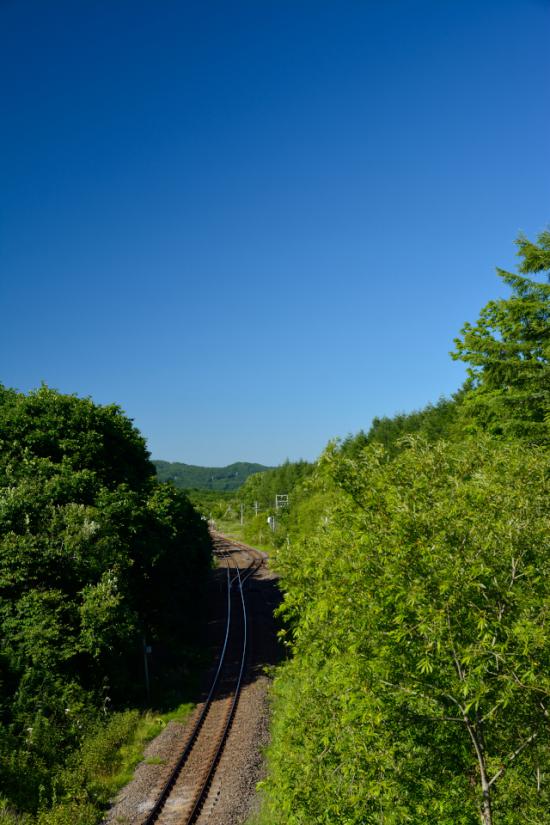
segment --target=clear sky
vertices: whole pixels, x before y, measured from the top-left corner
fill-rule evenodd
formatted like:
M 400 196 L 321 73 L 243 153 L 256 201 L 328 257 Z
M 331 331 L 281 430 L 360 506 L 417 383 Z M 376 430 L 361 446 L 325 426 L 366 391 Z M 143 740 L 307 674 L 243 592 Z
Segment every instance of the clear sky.
M 417 408 L 457 389 L 465 371 L 447 355 L 464 321 L 475 320 L 482 305 L 502 292 L 494 267 L 516 268 L 514 239 L 521 230 L 533 239 L 550 221 L 550 3 L 545 0 L 179 0 L 0 0 L 0 267 L 2 304 L 0 381 L 26 392 L 44 382 L 60 390 L 120 404 L 147 438 L 153 457 L 206 465 L 245 460 L 274 464 L 287 458 L 316 458 L 329 438 L 368 428 L 373 417 Z

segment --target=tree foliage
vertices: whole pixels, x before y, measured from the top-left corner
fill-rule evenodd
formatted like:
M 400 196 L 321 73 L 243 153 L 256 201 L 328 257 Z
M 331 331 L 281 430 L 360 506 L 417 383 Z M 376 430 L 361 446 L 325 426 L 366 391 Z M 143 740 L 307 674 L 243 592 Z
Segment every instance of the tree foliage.
M 276 495 L 281 494 L 289 495 L 292 490 L 313 472 L 314 464 L 303 460 L 292 462 L 288 460 L 279 466 L 250 476 L 243 485 L 239 492 L 239 498 L 247 504 L 252 504 L 256 501 L 263 508 L 274 508 Z
M 366 445 L 374 443 L 382 444 L 393 456 L 402 449 L 404 435 L 420 435 L 432 444 L 441 439 L 451 440 L 456 437 L 459 431 L 458 426 L 458 419 L 460 406 L 464 393 L 460 390 L 451 398 L 440 398 L 436 404 L 428 404 L 422 409 L 407 413 L 401 412 L 391 417 L 375 417 L 367 433 L 362 430 L 355 435 L 351 435 L 342 441 L 339 447 L 342 453 L 349 457 L 357 456 Z
M 550 533 L 547 517 L 549 466 L 546 453 L 513 444 L 500 446 L 488 440 L 435 447 L 417 439 L 392 460 L 381 445 L 367 446 L 357 458 L 347 458 L 332 448 L 322 459 L 325 486 L 332 490 L 333 506 L 328 523 L 321 525 L 313 538 L 281 547 L 276 558 L 285 586 L 284 609 L 293 656 L 276 680 L 275 727 L 267 789 L 271 822 L 302 823 L 476 823 L 488 804 L 498 825 L 544 821 L 550 800 L 548 777 L 549 752 L 550 640 L 547 627 L 550 596 Z M 485 824 L 494 821 L 485 809 Z
M 383 825 L 438 823 L 445 825 L 515 825 L 547 822 L 550 803 L 550 635 L 548 625 L 550 558 L 550 527 L 548 522 L 550 375 L 550 285 L 534 278 L 550 272 L 550 232 L 543 232 L 534 243 L 518 238 L 519 274 L 498 271 L 512 295 L 484 306 L 476 325 L 465 324 L 453 355 L 469 364 L 469 380 L 455 396 L 412 413 L 374 419 L 371 428 L 330 447 L 302 492 L 299 510 L 310 500 L 314 517 L 306 531 L 289 532 L 275 554 L 283 591 L 284 636 L 292 654 L 275 679 L 273 735 L 265 791 L 264 822 L 291 825 Z
M 490 301 L 482 310 L 476 325 L 466 323 L 462 330 L 462 337 L 456 340 L 456 350 L 452 356 L 469 364 L 469 391 L 465 397 L 463 425 L 470 429 L 480 428 L 493 434 L 524 439 L 533 443 L 549 443 L 550 409 L 550 285 L 524 276 L 530 274 L 550 273 L 550 232 L 546 231 L 539 236 L 537 245 L 520 236 L 517 242 L 521 274 L 514 274 L 498 269 L 498 275 L 513 292 L 509 298 Z
M 188 642 L 201 587 L 210 563 L 210 541 L 204 525 L 182 492 L 156 482 L 144 439 L 116 405 L 105 407 L 43 387 L 27 396 L 4 388 L 0 390 L 0 664 L 2 671 L 0 686 L 0 787 L 9 800 L 23 810 L 34 811 L 39 801 L 50 798 L 54 772 L 106 708 L 141 699 L 142 639 L 156 640 L 159 649 Z
M 254 518 L 245 519 L 244 536 L 246 541 L 275 547 L 288 540 L 290 536 L 299 534 L 305 527 L 306 523 L 314 524 L 317 513 L 317 507 L 308 483 L 315 468 L 314 464 L 303 460 L 292 462 L 288 460 L 279 466 L 263 473 L 250 476 L 239 492 L 239 499 L 244 505 L 246 510 L 251 511 L 252 507 L 259 508 L 259 514 Z M 279 495 L 284 495 L 288 497 L 283 507 L 277 508 L 275 497 Z M 266 519 L 268 515 L 275 518 L 275 531 L 266 526 Z

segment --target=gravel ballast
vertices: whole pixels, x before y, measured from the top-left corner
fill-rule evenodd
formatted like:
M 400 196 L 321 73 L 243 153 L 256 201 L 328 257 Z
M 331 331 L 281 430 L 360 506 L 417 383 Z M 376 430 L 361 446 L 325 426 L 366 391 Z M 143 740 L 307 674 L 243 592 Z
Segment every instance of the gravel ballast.
M 275 576 L 264 565 L 244 585 L 247 608 L 250 643 L 247 671 L 230 732 L 207 798 L 197 822 L 199 825 L 241 825 L 259 806 L 255 784 L 262 778 L 264 770 L 263 752 L 269 740 L 269 711 L 268 696 L 270 679 L 264 672 L 265 665 L 273 665 L 279 657 L 273 612 L 279 597 Z M 178 759 L 201 708 L 200 702 L 185 724 L 172 721 L 146 748 L 143 761 L 136 768 L 133 780 L 119 792 L 105 819 L 106 825 L 141 825 L 154 804 Z M 223 610 L 220 600 L 221 589 L 214 581 L 211 613 L 213 617 L 212 626 L 219 630 L 219 617 Z M 227 546 L 242 569 L 250 563 L 250 557 L 243 545 L 235 546 L 227 539 Z

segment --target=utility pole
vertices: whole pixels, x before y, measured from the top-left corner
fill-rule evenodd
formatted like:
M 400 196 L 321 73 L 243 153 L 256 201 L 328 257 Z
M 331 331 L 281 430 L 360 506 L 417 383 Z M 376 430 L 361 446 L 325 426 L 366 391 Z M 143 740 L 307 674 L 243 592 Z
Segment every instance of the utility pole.
M 150 681 L 149 677 L 148 656 L 151 652 L 151 647 L 147 645 L 145 635 L 143 635 L 143 645 L 144 667 L 144 672 L 145 682 L 147 701 L 150 702 Z
M 240 521 L 241 527 L 244 523 L 244 505 L 245 504 L 241 503 L 240 508 Z
M 255 515 L 257 516 L 258 515 L 259 505 L 258 501 L 255 501 L 254 504 Z

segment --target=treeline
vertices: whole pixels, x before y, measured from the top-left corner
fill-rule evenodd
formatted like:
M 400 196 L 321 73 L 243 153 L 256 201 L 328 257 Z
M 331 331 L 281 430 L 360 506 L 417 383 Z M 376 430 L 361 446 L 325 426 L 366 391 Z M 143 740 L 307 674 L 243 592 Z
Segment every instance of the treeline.
M 307 485 L 307 479 L 312 476 L 315 467 L 313 463 L 301 460 L 293 462 L 287 460 L 278 467 L 265 469 L 249 476 L 241 487 L 233 491 L 188 490 L 187 494 L 194 505 L 214 527 L 223 531 L 237 533 L 248 542 L 269 548 L 276 546 L 285 540 L 287 535 L 292 528 L 294 518 L 303 514 L 304 499 L 310 495 Z M 268 526 L 267 517 L 273 517 L 275 530 Z M 277 496 L 285 498 L 277 507 Z
M 367 434 L 362 431 L 353 436 L 349 436 L 340 444 L 340 451 L 347 456 L 358 455 L 363 447 L 369 444 L 376 443 L 382 444 L 391 455 L 395 455 L 400 449 L 400 441 L 404 436 L 413 434 L 421 436 L 431 443 L 443 438 L 451 439 L 460 434 L 461 428 L 458 421 L 460 404 L 464 394 L 461 390 L 450 399 L 442 398 L 435 404 L 429 404 L 421 410 L 405 413 L 400 413 L 392 417 L 375 417 Z
M 282 577 L 284 634 L 291 656 L 279 671 L 274 684 L 274 717 L 262 816 L 266 825 L 377 824 L 515 825 L 547 822 L 550 806 L 550 527 L 548 519 L 550 414 L 550 286 L 545 281 L 550 270 L 550 232 L 544 232 L 535 243 L 519 238 L 520 274 L 498 272 L 510 289 L 510 297 L 489 302 L 475 324 L 465 324 L 452 356 L 468 363 L 468 380 L 459 393 L 417 412 L 375 420 L 370 430 L 329 446 L 306 483 L 299 509 L 309 507 L 308 530 L 301 530 L 298 515 L 273 560 Z
M 262 473 L 251 476 L 239 491 L 239 501 L 243 503 L 247 513 L 242 530 L 245 540 L 251 543 L 269 547 L 276 547 L 285 542 L 290 534 L 306 527 L 305 521 L 308 508 L 306 503 L 312 495 L 308 482 L 316 468 L 313 463 L 302 460 L 293 462 L 287 460 L 280 466 Z M 271 527 L 266 526 L 266 517 L 271 518 Z M 251 515 L 257 510 L 257 515 Z
M 268 471 L 252 475 L 248 478 L 239 491 L 239 499 L 250 505 L 256 503 L 263 508 L 275 508 L 276 495 L 287 495 L 299 484 L 312 474 L 314 467 L 313 463 L 302 460 L 294 462 L 288 460 L 279 466 Z
M 0 387 L 0 811 L 39 816 L 40 823 L 96 822 L 104 800 L 86 769 L 95 750 L 115 749 L 131 715 L 116 712 L 148 702 L 144 680 L 144 647 L 152 647 L 153 668 L 183 667 L 182 652 L 189 649 L 202 602 L 201 593 L 212 560 L 207 528 L 184 494 L 170 485 L 158 483 L 143 438 L 117 406 L 97 406 L 90 400 L 61 394 L 46 387 L 26 395 Z
M 243 504 L 243 523 L 240 529 L 245 540 L 251 543 L 275 549 L 291 540 L 295 540 L 315 529 L 319 520 L 319 514 L 330 501 L 330 494 L 318 484 L 317 464 L 303 460 L 292 462 L 287 460 L 280 466 L 249 477 L 239 489 L 225 498 L 200 491 L 190 491 L 190 495 L 204 514 L 213 520 L 238 519 Z M 458 413 L 464 392 L 460 391 L 450 399 L 442 398 L 435 404 L 429 404 L 424 409 L 408 413 L 401 413 L 393 417 L 375 418 L 367 432 L 361 431 L 342 440 L 338 446 L 339 452 L 347 457 L 358 456 L 366 445 L 376 443 L 383 444 L 390 455 L 394 455 L 400 450 L 403 436 L 417 434 L 432 443 L 443 437 L 449 438 L 459 434 Z M 276 507 L 276 496 L 287 496 L 287 500 L 282 507 Z M 273 516 L 272 529 L 266 526 L 266 516 Z
M 282 464 L 250 475 L 240 487 L 232 491 L 219 491 L 195 489 L 186 491 L 193 503 L 208 520 L 221 529 L 235 529 L 249 543 L 275 549 L 290 540 L 295 539 L 315 528 L 327 496 L 319 487 L 315 478 L 316 463 L 303 460 L 293 461 L 287 460 Z M 452 432 L 460 433 L 460 427 L 456 424 L 459 405 L 463 395 L 461 390 L 451 399 L 442 398 L 434 405 L 430 404 L 422 410 L 399 414 L 393 417 L 375 418 L 368 432 L 361 431 L 344 439 L 339 446 L 340 451 L 349 457 L 358 454 L 365 445 L 377 442 L 383 444 L 393 456 L 398 450 L 402 435 L 416 433 L 433 442 L 442 437 L 450 437 Z M 272 518 L 271 526 L 267 526 L 267 517 Z M 283 498 L 277 506 L 277 497 Z

